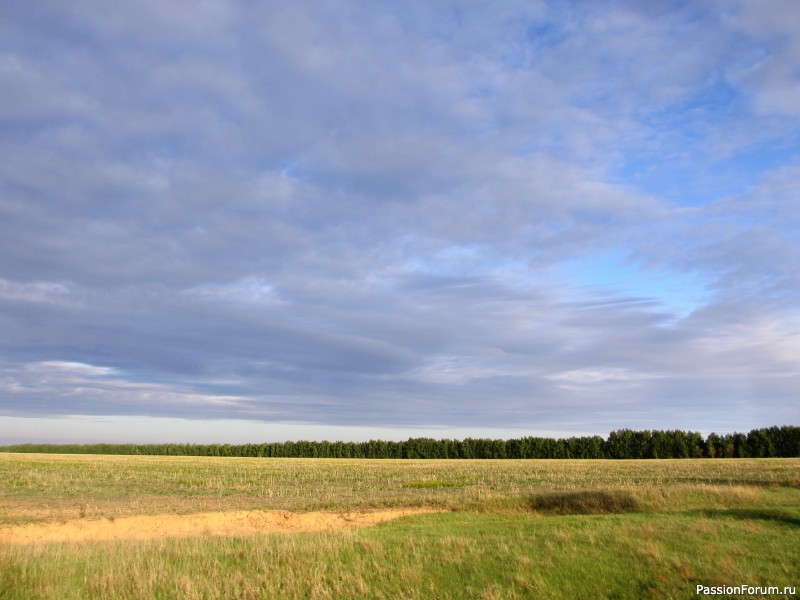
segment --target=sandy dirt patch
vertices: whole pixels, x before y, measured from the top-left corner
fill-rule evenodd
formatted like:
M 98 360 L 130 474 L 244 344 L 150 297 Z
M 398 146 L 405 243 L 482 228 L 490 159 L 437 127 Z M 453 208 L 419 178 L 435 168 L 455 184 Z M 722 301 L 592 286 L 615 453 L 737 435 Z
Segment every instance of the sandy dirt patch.
M 401 517 L 436 512 L 440 511 L 423 508 L 408 508 L 365 512 L 335 513 L 322 512 L 294 513 L 286 511 L 243 511 L 199 513 L 187 515 L 159 515 L 126 517 L 113 519 L 81 519 L 64 522 L 0 527 L 0 544 L 28 544 L 42 542 L 87 541 L 148 539 L 210 535 L 227 536 L 282 532 L 305 532 L 366 527 L 393 520 Z

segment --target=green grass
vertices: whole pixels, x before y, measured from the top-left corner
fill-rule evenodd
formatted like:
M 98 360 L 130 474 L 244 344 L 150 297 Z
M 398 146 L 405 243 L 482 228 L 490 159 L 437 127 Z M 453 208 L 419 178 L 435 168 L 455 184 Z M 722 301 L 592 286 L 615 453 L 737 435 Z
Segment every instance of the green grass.
M 416 517 L 370 529 L 349 532 L 221 538 L 214 537 L 150 542 L 63 544 L 13 548 L 0 553 L 0 598 L 41 598 L 400 598 L 693 598 L 696 584 L 797 585 L 797 566 L 800 562 L 800 510 L 784 508 L 759 513 L 655 514 L 532 517 L 524 514 L 497 515 L 462 512 Z
M 403 487 L 420 489 L 443 488 L 464 487 L 466 484 L 462 482 L 435 480 L 423 480 L 419 481 L 411 481 L 403 483 Z
M 251 507 L 302 510 L 434 505 L 451 511 L 412 517 L 368 529 L 315 533 L 119 542 L 51 543 L 28 546 L 0 545 L 0 598 L 588 598 L 696 598 L 695 585 L 800 585 L 800 463 L 799 459 L 642 461 L 372 461 L 293 459 L 233 459 L 146 457 L 57 457 L 0 455 L 0 524 L 71 519 L 105 516 Z

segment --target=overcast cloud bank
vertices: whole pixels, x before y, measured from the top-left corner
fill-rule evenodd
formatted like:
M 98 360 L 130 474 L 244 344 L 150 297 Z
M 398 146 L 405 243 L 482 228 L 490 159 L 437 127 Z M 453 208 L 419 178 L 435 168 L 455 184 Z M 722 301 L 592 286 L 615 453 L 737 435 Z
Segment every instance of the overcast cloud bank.
M 405 2 L 393 7 L 346 1 L 319 4 L 223 2 L 19 3 L 3 8 L 0 26 L 0 378 L 0 411 L 5 417 L 124 416 L 254 421 L 351 427 L 520 429 L 603 434 L 616 427 L 739 430 L 798 421 L 800 378 L 800 202 L 800 4 L 764 0 L 735 2 L 502 2 L 482 4 Z

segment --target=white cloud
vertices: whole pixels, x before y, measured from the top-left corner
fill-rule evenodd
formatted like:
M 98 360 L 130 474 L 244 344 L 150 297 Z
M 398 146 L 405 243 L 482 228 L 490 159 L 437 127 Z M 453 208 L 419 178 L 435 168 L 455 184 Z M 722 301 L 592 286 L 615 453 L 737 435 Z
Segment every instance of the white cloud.
M 73 376 L 77 378 L 97 376 L 101 376 L 114 375 L 115 369 L 107 367 L 91 365 L 78 362 L 60 361 L 46 361 L 39 363 L 31 364 L 24 367 L 25 371 L 38 373 L 51 374 L 57 376 Z
M 762 44 L 763 50 L 757 58 L 737 75 L 753 94 L 753 105 L 758 115 L 800 116 L 800 75 L 797 68 L 800 63 L 800 31 L 797 26 L 800 21 L 800 6 L 791 0 L 770 0 L 766 2 L 747 0 L 741 3 L 741 8 L 730 20 L 733 28 L 750 36 Z
M 32 302 L 39 303 L 61 303 L 74 301 L 74 297 L 72 291 L 68 285 L 57 282 L 46 282 L 42 281 L 32 282 L 18 282 L 0 278 L 0 298 L 7 300 Z
M 408 375 L 414 380 L 426 383 L 453 385 L 465 385 L 476 380 L 482 380 L 503 377 L 519 377 L 526 374 L 512 365 L 494 362 L 489 357 L 485 356 L 439 356 L 433 357 L 422 367 L 414 370 Z
M 92 414 L 97 405 L 105 405 L 105 414 L 128 414 L 135 415 L 173 413 L 183 410 L 196 411 L 237 410 L 248 399 L 231 395 L 198 393 L 184 386 L 144 382 L 128 379 L 117 368 L 66 361 L 44 361 L 31 363 L 1 365 L 1 384 L 5 391 L 26 396 L 38 404 L 43 400 L 50 406 L 42 412 L 49 414 L 69 414 L 77 409 L 85 414 Z M 15 402 L 6 408 L 6 413 L 26 412 Z
M 214 302 L 229 302 L 262 305 L 274 305 L 282 302 L 273 285 L 256 277 L 250 277 L 235 282 L 223 284 L 211 284 L 188 289 L 183 292 L 189 296 L 196 297 Z
M 547 378 L 566 385 L 575 384 L 582 386 L 589 386 L 608 382 L 615 383 L 622 383 L 635 382 L 648 379 L 663 377 L 663 375 L 658 375 L 639 372 L 626 368 L 615 368 L 599 369 L 588 368 L 584 369 L 565 371 L 547 376 Z

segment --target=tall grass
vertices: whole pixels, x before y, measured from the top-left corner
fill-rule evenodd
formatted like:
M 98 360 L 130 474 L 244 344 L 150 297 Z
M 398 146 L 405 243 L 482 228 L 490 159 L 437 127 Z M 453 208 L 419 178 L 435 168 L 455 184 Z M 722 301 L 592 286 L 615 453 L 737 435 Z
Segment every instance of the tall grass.
M 524 515 L 461 512 L 411 518 L 367 530 L 306 534 L 83 544 L 51 544 L 0 549 L 0 598 L 26 600 L 41 598 L 84 599 L 166 598 L 199 599 L 244 598 L 616 598 L 695 598 L 695 584 L 714 585 L 796 585 L 800 553 L 800 528 L 791 520 L 800 518 L 797 508 L 775 511 L 784 521 L 764 515 L 752 518 L 739 514 L 632 514 L 553 516 L 536 519 Z

